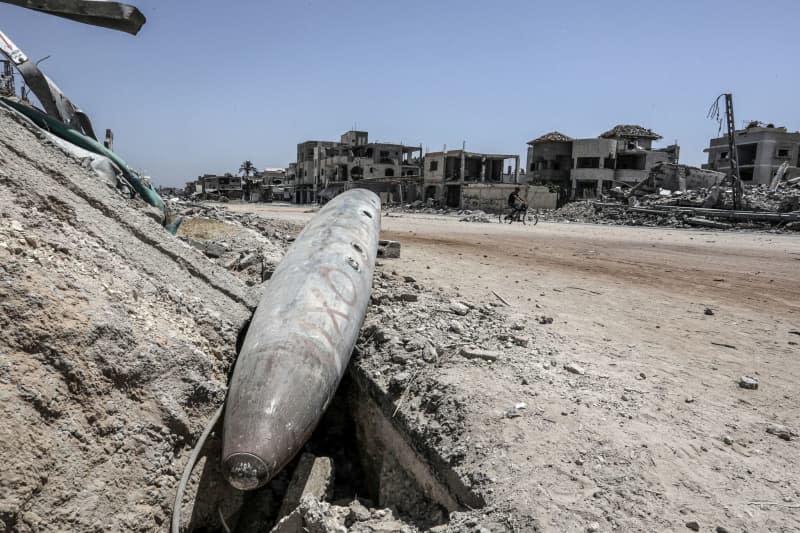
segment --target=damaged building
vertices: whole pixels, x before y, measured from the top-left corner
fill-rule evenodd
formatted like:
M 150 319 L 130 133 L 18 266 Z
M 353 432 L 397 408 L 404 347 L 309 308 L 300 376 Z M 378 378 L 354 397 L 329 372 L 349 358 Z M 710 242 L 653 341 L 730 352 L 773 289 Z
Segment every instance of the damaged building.
M 737 130 L 735 136 L 740 177 L 743 182 L 750 184 L 768 184 L 784 162 L 787 166 L 784 176 L 790 178 L 800 176 L 800 132 L 790 132 L 785 128 L 753 121 L 741 130 Z M 728 173 L 730 165 L 729 150 L 727 137 L 719 137 L 710 140 L 709 147 L 704 150 L 708 155 L 708 162 L 702 168 Z
M 424 160 L 424 169 L 423 188 L 425 201 L 431 200 L 449 207 L 460 208 L 464 206 L 463 192 L 465 187 L 476 184 L 500 184 L 504 182 L 504 170 L 506 161 L 514 161 L 513 173 L 509 173 L 513 182 L 519 182 L 519 156 L 511 154 L 493 154 L 469 152 L 463 149 L 457 150 L 426 153 Z
M 379 194 L 384 202 L 395 202 L 412 201 L 416 199 L 419 180 L 422 174 L 422 146 L 410 146 L 394 143 L 369 142 L 368 132 L 352 130 L 342 134 L 339 142 L 329 141 L 308 141 L 298 144 L 295 171 L 294 198 L 297 203 L 309 203 L 326 200 L 345 190 L 354 187 L 368 188 Z
M 660 163 L 676 163 L 679 155 L 679 146 L 673 145 L 662 148 L 654 148 L 653 143 L 662 137 L 649 129 L 636 125 L 618 125 L 595 138 L 575 139 L 556 131 L 541 136 L 528 143 L 528 175 L 530 183 L 557 186 L 562 197 L 568 195 L 573 199 L 595 197 L 617 185 L 634 185 L 648 177 L 650 169 Z

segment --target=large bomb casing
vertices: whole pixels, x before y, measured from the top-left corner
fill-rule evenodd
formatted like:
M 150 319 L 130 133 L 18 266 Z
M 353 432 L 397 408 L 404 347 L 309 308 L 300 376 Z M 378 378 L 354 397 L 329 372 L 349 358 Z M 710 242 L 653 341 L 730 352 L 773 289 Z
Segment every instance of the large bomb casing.
M 334 198 L 319 211 L 298 236 L 268 282 L 245 337 L 231 380 L 224 415 L 222 461 L 226 478 L 236 489 L 249 490 L 262 486 L 285 466 L 309 438 L 332 399 L 348 363 L 368 307 L 380 229 L 380 200 L 373 192 L 363 189 L 353 189 Z

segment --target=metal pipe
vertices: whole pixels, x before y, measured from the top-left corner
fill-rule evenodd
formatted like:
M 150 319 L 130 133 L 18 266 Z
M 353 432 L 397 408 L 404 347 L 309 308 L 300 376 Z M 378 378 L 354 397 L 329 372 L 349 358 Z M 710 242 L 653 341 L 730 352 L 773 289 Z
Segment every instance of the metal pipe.
M 363 189 L 351 189 L 328 202 L 302 231 L 272 276 L 251 322 L 231 379 L 224 417 L 222 459 L 224 473 L 231 485 L 239 490 L 250 490 L 261 486 L 284 467 L 308 439 L 333 397 L 347 364 L 365 316 L 369 299 L 380 231 L 380 201 L 376 193 Z

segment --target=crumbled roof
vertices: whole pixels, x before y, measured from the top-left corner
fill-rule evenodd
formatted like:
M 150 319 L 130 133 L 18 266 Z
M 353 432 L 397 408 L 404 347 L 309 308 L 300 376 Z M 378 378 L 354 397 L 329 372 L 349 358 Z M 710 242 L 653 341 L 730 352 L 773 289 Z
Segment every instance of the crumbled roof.
M 621 124 L 615 126 L 599 136 L 603 138 L 615 138 L 619 137 L 632 138 L 646 138 L 656 140 L 663 138 L 653 131 L 638 125 L 627 125 Z
M 553 131 L 545 134 L 527 143 L 528 145 L 532 145 L 537 143 L 546 142 L 569 142 L 574 139 L 570 137 L 557 131 Z

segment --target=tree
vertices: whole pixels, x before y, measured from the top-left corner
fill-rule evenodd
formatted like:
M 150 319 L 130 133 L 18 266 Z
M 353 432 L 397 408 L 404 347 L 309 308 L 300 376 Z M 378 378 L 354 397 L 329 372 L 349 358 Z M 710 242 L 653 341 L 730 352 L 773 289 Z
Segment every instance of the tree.
M 245 178 L 249 178 L 251 174 L 254 174 L 257 170 L 250 160 L 245 160 L 241 165 L 239 169 L 240 173 L 244 174 Z

